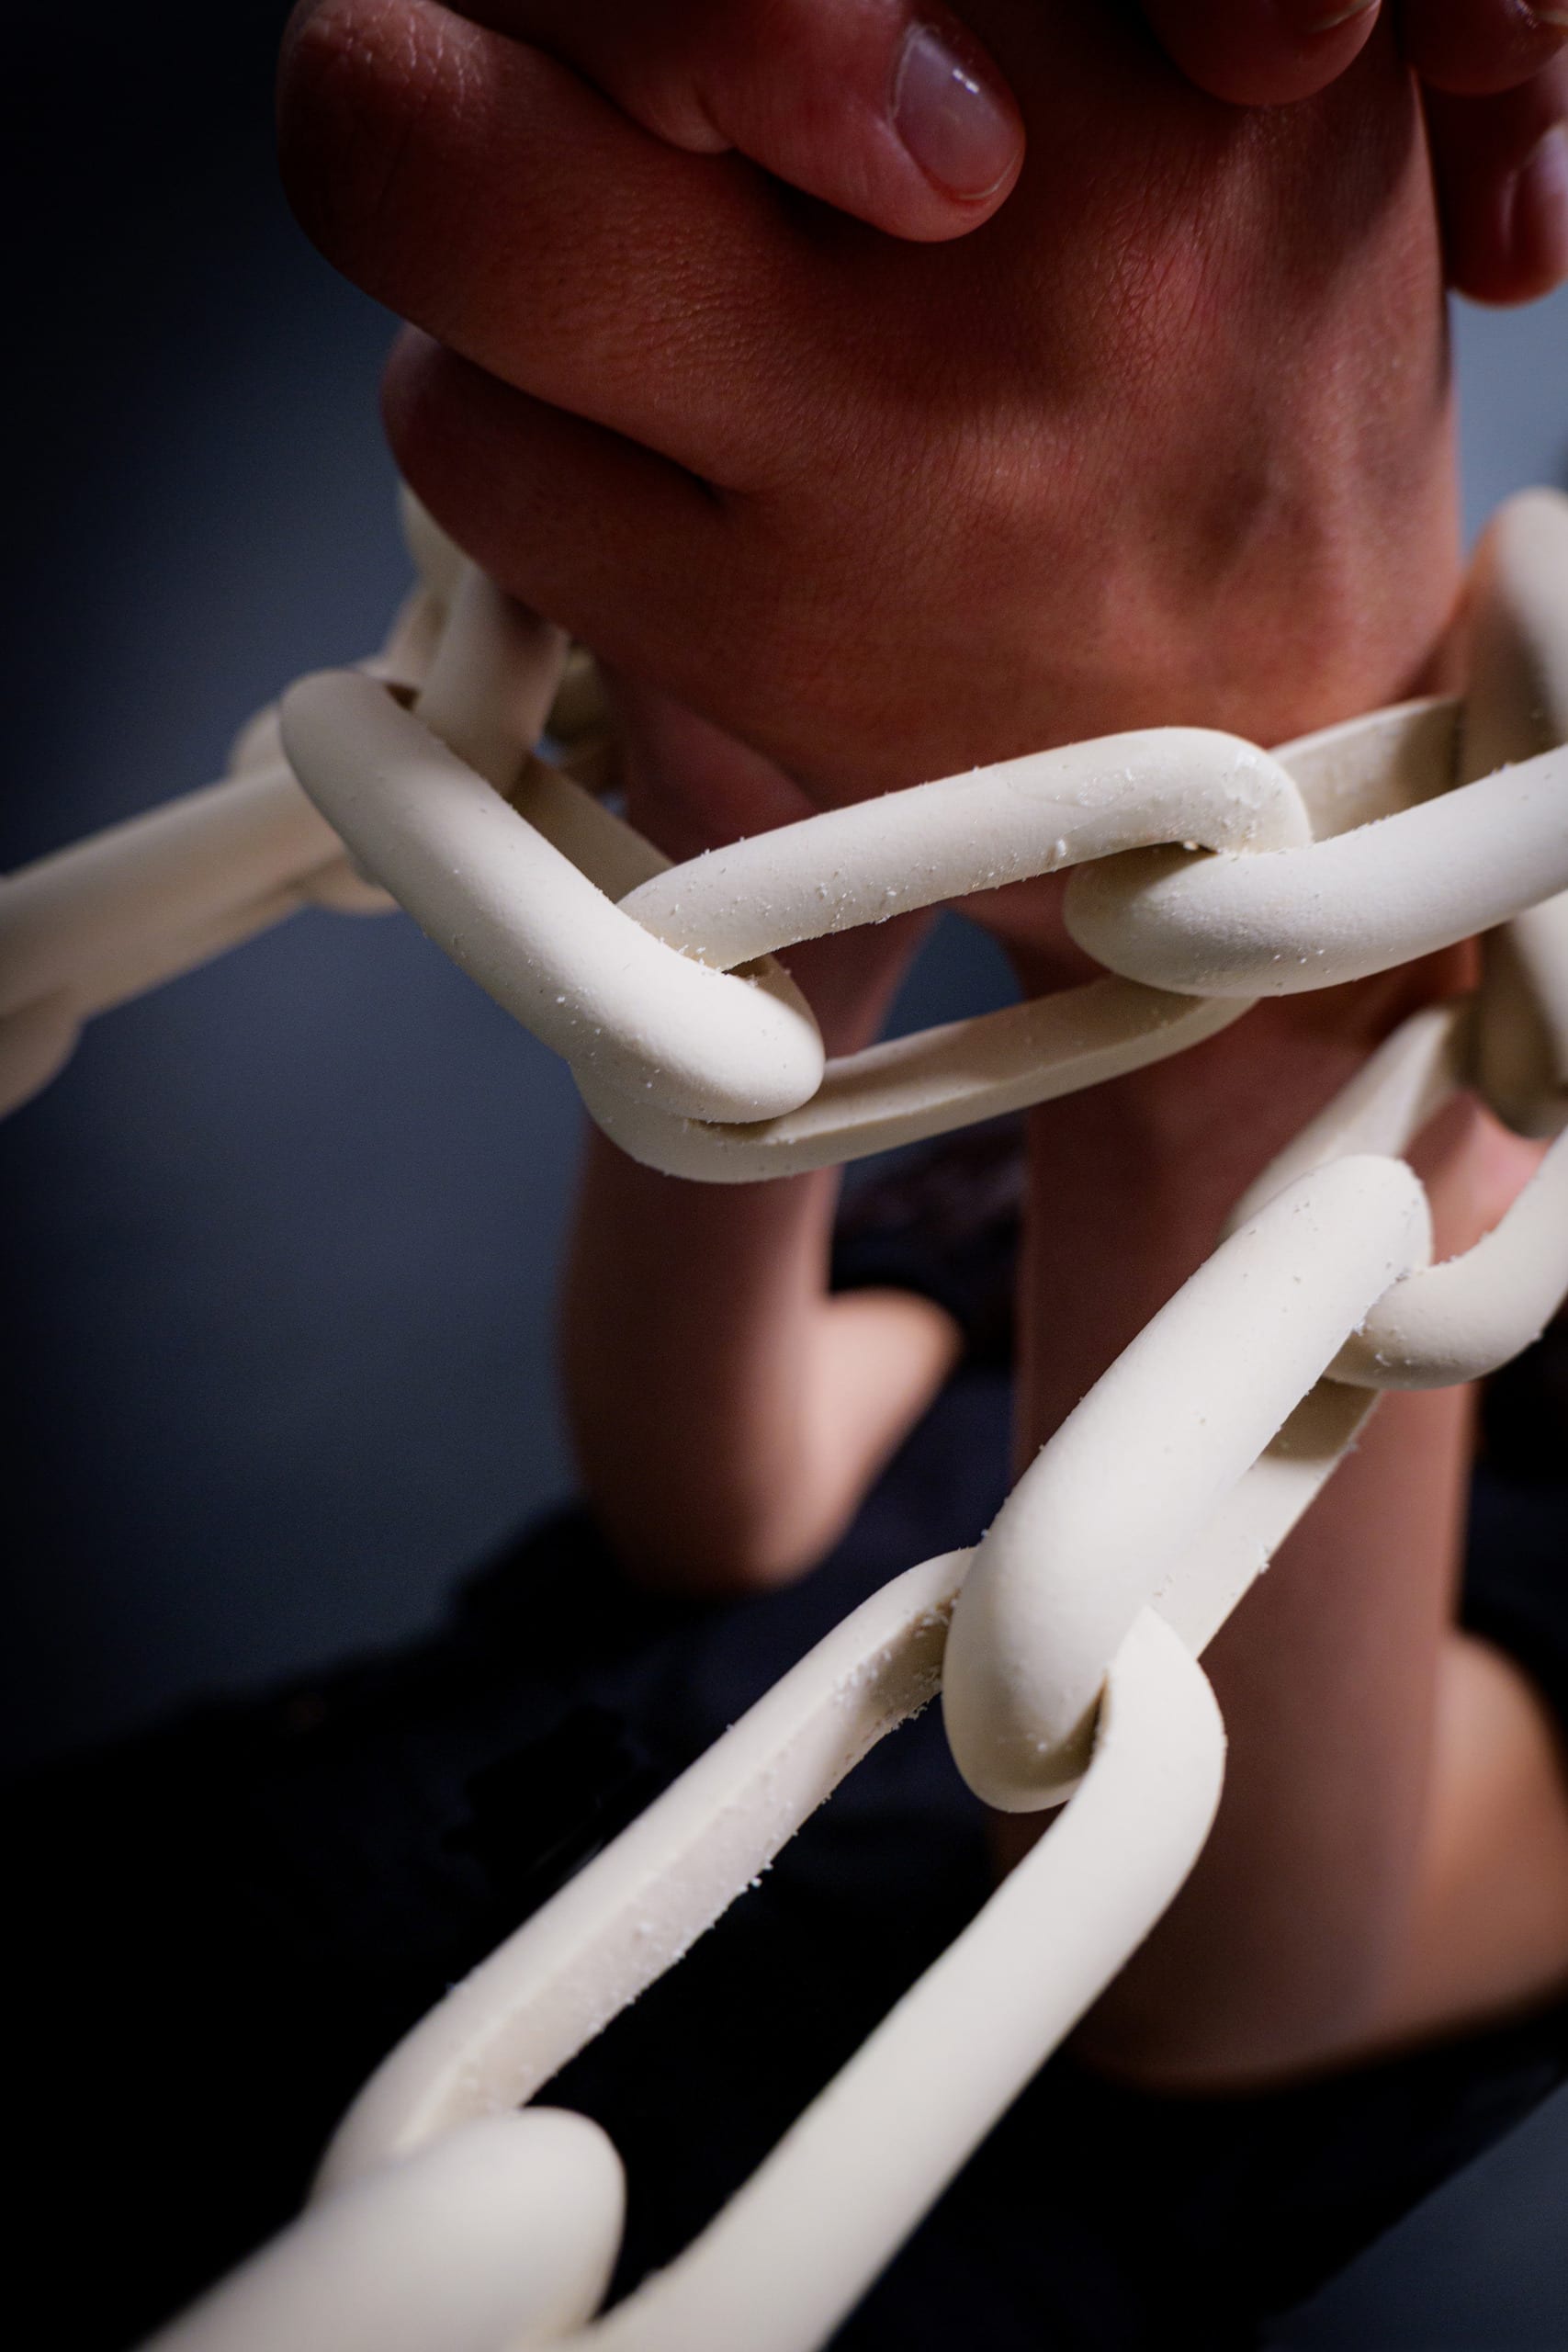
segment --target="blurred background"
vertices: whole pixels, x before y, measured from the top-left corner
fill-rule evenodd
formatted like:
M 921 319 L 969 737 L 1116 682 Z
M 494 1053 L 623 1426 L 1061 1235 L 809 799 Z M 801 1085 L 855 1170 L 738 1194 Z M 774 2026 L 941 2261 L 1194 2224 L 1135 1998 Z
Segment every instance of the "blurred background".
M 313 912 L 91 1028 L 63 1077 L 0 1131 L 0 1263 L 8 1582 L 5 1744 L 13 1766 L 105 1739 L 195 1694 L 244 1688 L 415 1632 L 436 1616 L 454 1577 L 571 1485 L 551 1377 L 550 1299 L 579 1129 L 565 1070 L 397 918 L 358 921 Z M 8 31 L 16 259 L 11 267 L 8 781 L 0 809 L 0 869 L 215 776 L 239 722 L 299 672 L 358 657 L 377 642 L 407 580 L 375 401 L 389 320 L 329 273 L 290 223 L 271 166 L 270 79 L 282 0 L 168 1 L 152 18 L 91 0 L 68 11 L 27 10 Z M 1427 2206 L 1295 2322 L 1281 2344 L 1502 2352 L 1568 2343 L 1568 2110 L 1561 2100 Z M 1517 485 L 1568 479 L 1568 297 L 1520 315 L 1456 314 L 1470 528 Z M 1007 984 L 980 935 L 947 922 L 901 1005 L 902 1026 L 995 1002 Z

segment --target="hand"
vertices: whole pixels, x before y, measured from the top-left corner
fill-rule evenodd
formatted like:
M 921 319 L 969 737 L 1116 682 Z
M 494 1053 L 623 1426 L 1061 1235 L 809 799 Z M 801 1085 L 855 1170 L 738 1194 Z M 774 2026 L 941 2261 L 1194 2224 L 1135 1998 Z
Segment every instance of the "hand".
M 1507 303 L 1532 300 L 1568 277 L 1568 8 L 1558 0 L 1404 0 L 1398 13 L 1404 52 L 1422 81 L 1443 221 L 1450 283 L 1482 302 Z M 1309 96 L 1346 69 L 1371 38 L 1379 15 L 1379 0 L 1348 11 L 1333 0 L 1145 0 L 1145 12 L 1173 57 L 1201 87 L 1236 104 L 1275 104 Z
M 899 0 L 474 0 L 465 13 L 569 64 L 647 130 L 691 154 L 738 152 L 798 189 L 902 238 L 931 242 L 961 235 L 986 220 L 1011 192 L 1022 161 L 1023 122 L 1006 81 L 958 12 Z M 1406 52 L 1424 81 L 1453 285 L 1484 301 L 1526 301 L 1568 275 L 1568 171 L 1562 128 L 1568 116 L 1568 12 L 1551 0 L 1405 0 L 1400 16 Z M 1272 105 L 1313 96 L 1351 66 L 1375 30 L 1380 0 L 1345 17 L 1323 0 L 1145 0 L 1149 23 L 1198 87 L 1235 105 Z M 295 14 L 294 37 L 320 6 L 310 0 Z
M 1186 719 L 1274 740 L 1414 689 L 1448 620 L 1456 578 L 1438 243 L 1415 96 L 1388 30 L 1322 96 L 1272 116 L 1224 109 L 1176 81 L 1138 29 L 1094 1 L 977 0 L 972 10 L 1026 113 L 1032 153 L 1010 200 L 969 239 L 900 244 L 795 200 L 741 156 L 677 153 L 540 50 L 423 0 L 326 0 L 297 27 L 284 78 L 284 162 L 305 223 L 345 273 L 423 329 L 393 364 L 387 413 L 400 462 L 436 515 L 502 584 L 570 628 L 637 684 L 667 693 L 773 761 L 818 799 L 844 798 L 1116 727 Z

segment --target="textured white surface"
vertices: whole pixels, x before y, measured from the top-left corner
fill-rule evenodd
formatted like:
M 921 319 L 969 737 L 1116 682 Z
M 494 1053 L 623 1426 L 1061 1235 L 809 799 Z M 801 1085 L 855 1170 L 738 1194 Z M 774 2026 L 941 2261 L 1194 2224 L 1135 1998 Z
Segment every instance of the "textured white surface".
M 299 775 L 367 870 L 396 895 L 433 939 L 510 1012 L 570 1060 L 626 1090 L 656 1089 L 669 1108 L 702 1117 L 753 1118 L 794 1107 L 816 1091 L 825 1059 L 814 1020 L 782 971 L 751 980 L 712 970 L 664 945 L 625 915 L 486 781 L 373 682 L 345 672 L 299 682 L 284 700 L 285 740 Z
M 558 681 L 563 648 L 412 518 L 425 579 L 377 664 L 302 684 L 286 699 L 281 740 L 327 825 L 276 763 L 276 719 L 246 729 L 230 782 L 0 885 L 0 1037 L 16 1089 L 44 1082 L 85 1015 L 314 898 L 346 908 L 380 904 L 383 885 L 501 1001 L 571 1060 L 594 1114 L 644 1157 L 723 1182 L 826 1163 L 1094 1081 L 1213 1033 L 1259 994 L 1324 986 L 1502 922 L 1477 999 L 1410 1021 L 1251 1190 L 1223 1245 L 1106 1374 L 1032 1467 L 973 1556 L 928 1561 L 859 1611 L 392 2052 L 349 2113 L 308 2217 L 166 2335 L 167 2352 L 247 2352 L 265 2344 L 465 2346 L 568 2339 L 681 2352 L 807 2352 L 829 2334 L 1008 2101 L 1148 1931 L 1200 1850 L 1218 1794 L 1224 1736 L 1196 1657 L 1351 1442 L 1379 1387 L 1463 1378 L 1523 1344 L 1568 1284 L 1568 1146 L 1558 1146 L 1497 1231 L 1453 1265 L 1433 1268 L 1424 1193 L 1398 1155 L 1454 1087 L 1472 1082 L 1528 1133 L 1556 1134 L 1568 1103 L 1568 501 L 1540 492 L 1504 510 L 1477 559 L 1469 697 L 1380 713 L 1269 753 L 1194 729 L 1105 739 L 820 816 L 676 869 L 532 749 Z M 872 1744 L 940 1684 L 956 1756 L 983 1795 L 1015 1810 L 1070 1800 L 1047 1836 L 682 2257 L 602 2323 L 592 2320 L 619 2232 L 619 2170 L 606 2143 L 574 2119 L 511 2113 L 715 1920 Z M 1068 896 L 1078 933 L 1125 976 L 824 1068 L 816 1024 L 769 955 L 798 940 L 1087 860 Z
M 803 2115 L 760 2169 L 685 2253 L 602 2322 L 570 2340 L 629 2352 L 803 2352 L 824 2341 L 1006 2107 L 1160 1917 L 1200 1850 L 1220 1795 L 1224 1738 L 1208 1683 L 1177 1634 L 1145 1612 L 1117 1647 L 1083 1784 L 1061 1820 Z M 840 1626 L 617 1841 L 432 2013 L 372 2080 L 335 2141 L 318 2187 L 323 2224 L 341 2208 L 474 2130 L 473 2119 L 527 2096 L 716 1917 L 867 1748 L 931 1694 L 939 1677 L 949 1607 L 965 1565 L 961 1554 L 908 1571 Z M 321 2263 L 320 2291 L 348 2270 L 333 2231 L 305 2226 L 288 2255 L 290 2291 L 310 2305 L 310 2264 Z M 243 2286 L 243 2275 L 211 2304 L 210 2333 L 191 2335 L 188 2352 L 226 2352 L 251 2340 L 219 2332 L 222 2295 Z
M 1087 875 L 1069 890 L 1066 913 L 1074 938 L 1102 963 L 1145 983 L 1202 994 L 1257 996 L 1302 993 L 1370 976 L 1497 925 L 1568 885 L 1568 750 L 1558 749 L 1417 807 L 1307 847 L 1249 858 L 1233 854 L 1195 862 L 1180 851 L 1151 851 Z
M 1107 1661 L 1140 1611 L 1174 1584 L 1185 1554 L 1202 1555 L 1207 1528 L 1378 1298 L 1430 1249 L 1429 1220 L 1420 1182 L 1397 1160 L 1366 1156 L 1341 1159 L 1288 1186 L 1218 1249 L 1120 1356 L 1021 1478 L 981 1547 L 954 1613 L 942 1693 L 947 1733 L 960 1769 L 979 1795 L 1003 1810 L 1033 1811 L 1062 1801 L 1082 1771 Z M 1252 1557 L 1254 1574 L 1288 1530 L 1288 1521 Z
M 807 2352 L 826 2340 L 983 2136 L 1140 1943 L 1177 1892 L 1204 1842 L 1219 1799 L 1224 1758 L 1224 1733 L 1207 1680 L 1175 1635 L 1149 1614 L 1132 1628 L 1111 1667 L 1094 1754 L 1078 1795 L 940 1961 L 924 1973 L 692 2248 L 578 2341 L 609 2352 Z
M 625 907 L 658 936 L 722 968 L 803 941 L 1159 842 L 1191 839 L 1208 848 L 1253 852 L 1301 845 L 1312 838 L 1302 799 L 1283 765 L 1242 740 L 1197 729 L 1164 729 L 1113 736 L 1028 756 L 837 808 L 708 853 L 641 886 Z
M 318 2195 L 426 2143 L 462 2120 L 526 2099 L 682 1953 L 749 1885 L 873 1745 L 935 1693 L 952 1600 L 967 1559 L 962 1553 L 933 1559 L 897 1578 L 844 1621 L 631 1826 L 433 2011 L 373 2076 L 336 2135 L 318 2184 Z
M 498 2352 L 502 2347 L 558 2340 L 592 2314 L 607 2286 L 620 2240 L 625 2185 L 619 2159 L 606 2136 L 589 2120 L 562 2110 L 533 2109 L 474 2121 L 413 2157 L 350 2187 L 327 2208 L 315 2208 L 152 2340 L 157 2352 Z

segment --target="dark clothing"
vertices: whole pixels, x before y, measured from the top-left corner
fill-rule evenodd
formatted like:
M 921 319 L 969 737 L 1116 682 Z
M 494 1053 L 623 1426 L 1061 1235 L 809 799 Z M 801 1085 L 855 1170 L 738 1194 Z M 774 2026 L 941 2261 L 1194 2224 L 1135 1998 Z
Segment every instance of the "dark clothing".
M 469 1582 L 446 1630 L 412 1649 L 262 1702 L 211 1708 L 131 1747 L 59 1769 L 24 1789 L 6 1843 L 20 1886 L 21 2132 L 75 2199 L 103 2150 L 90 2260 L 47 2279 L 73 2352 L 114 2352 L 290 2217 L 335 2119 L 392 2041 L 858 1601 L 914 1561 L 976 1539 L 1009 1487 L 1009 1381 L 1001 1363 L 1010 1247 L 1005 1191 L 979 1236 L 949 1235 L 935 1272 L 885 1198 L 852 1213 L 838 1265 L 840 1282 L 897 1281 L 942 1295 L 970 1332 L 970 1355 L 824 1566 L 791 1590 L 721 1608 L 660 1602 L 630 1591 L 584 1513 L 561 1514 Z M 1164 2099 L 1113 2087 L 1062 2055 L 1042 2072 L 837 2338 L 843 2352 L 1239 2346 L 1540 2101 L 1568 2072 L 1568 2006 L 1325 2082 L 1247 2099 Z M 551 2086 L 548 2099 L 597 2116 L 626 2157 L 631 2202 L 617 2293 L 690 2238 L 988 1892 L 979 1810 L 951 1767 L 935 1710 L 881 1745 L 712 1933 Z M 1531 1482 L 1516 1469 L 1479 1482 L 1467 1613 L 1568 1707 L 1568 1483 Z

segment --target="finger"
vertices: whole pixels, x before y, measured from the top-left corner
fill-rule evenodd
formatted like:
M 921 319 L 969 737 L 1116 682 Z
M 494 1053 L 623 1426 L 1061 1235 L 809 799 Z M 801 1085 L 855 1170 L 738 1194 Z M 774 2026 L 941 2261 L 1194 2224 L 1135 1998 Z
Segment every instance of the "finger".
M 1568 37 L 1568 0 L 1404 0 L 1401 21 L 1404 47 L 1412 64 L 1427 84 L 1448 94 L 1476 96 L 1510 89 L 1528 81 L 1550 62 Z
M 784 366 L 793 322 L 807 313 L 807 250 L 764 177 L 737 157 L 682 154 L 660 142 L 558 62 L 426 0 L 321 0 L 292 25 L 280 83 L 280 151 L 288 190 L 306 230 L 337 267 L 372 296 L 508 383 L 643 441 L 705 476 L 738 481 L 763 462 L 772 426 L 797 432 L 798 364 Z
M 395 347 L 382 391 L 387 431 L 401 473 L 439 524 L 502 588 L 589 644 L 606 663 L 689 701 L 711 704 L 731 639 L 727 518 L 720 502 L 681 468 L 628 440 L 515 390 L 412 330 Z
M 1449 278 L 1456 289 L 1479 301 L 1500 305 L 1533 300 L 1568 277 L 1568 57 L 1562 57 L 1517 89 L 1473 99 L 1427 91 L 1426 102 L 1442 220 Z
M 700 154 L 737 150 L 784 181 L 895 235 L 925 242 L 958 236 L 991 214 L 1010 192 L 1022 163 L 1023 126 L 1016 105 L 993 61 L 947 10 L 906 0 L 664 0 L 657 9 L 635 0 L 457 0 L 468 16 L 546 49 L 583 74 L 640 125 L 671 145 Z
M 1144 0 L 1147 19 L 1173 60 L 1197 85 L 1234 104 L 1268 105 L 1298 100 L 1324 88 L 1348 68 L 1371 36 L 1381 12 L 1379 0 Z
M 801 758 L 803 741 L 818 755 L 841 646 L 830 608 L 772 559 L 756 503 L 725 499 L 653 452 L 503 385 L 412 330 L 401 337 L 386 377 L 384 405 L 389 436 L 405 479 L 447 533 L 506 591 L 581 639 L 614 671 L 670 695 L 795 775 L 815 797 L 864 785 L 863 748 L 832 762 L 827 776 Z M 897 743 L 886 758 L 901 782 L 909 779 Z M 812 680 L 803 729 L 802 675 Z

